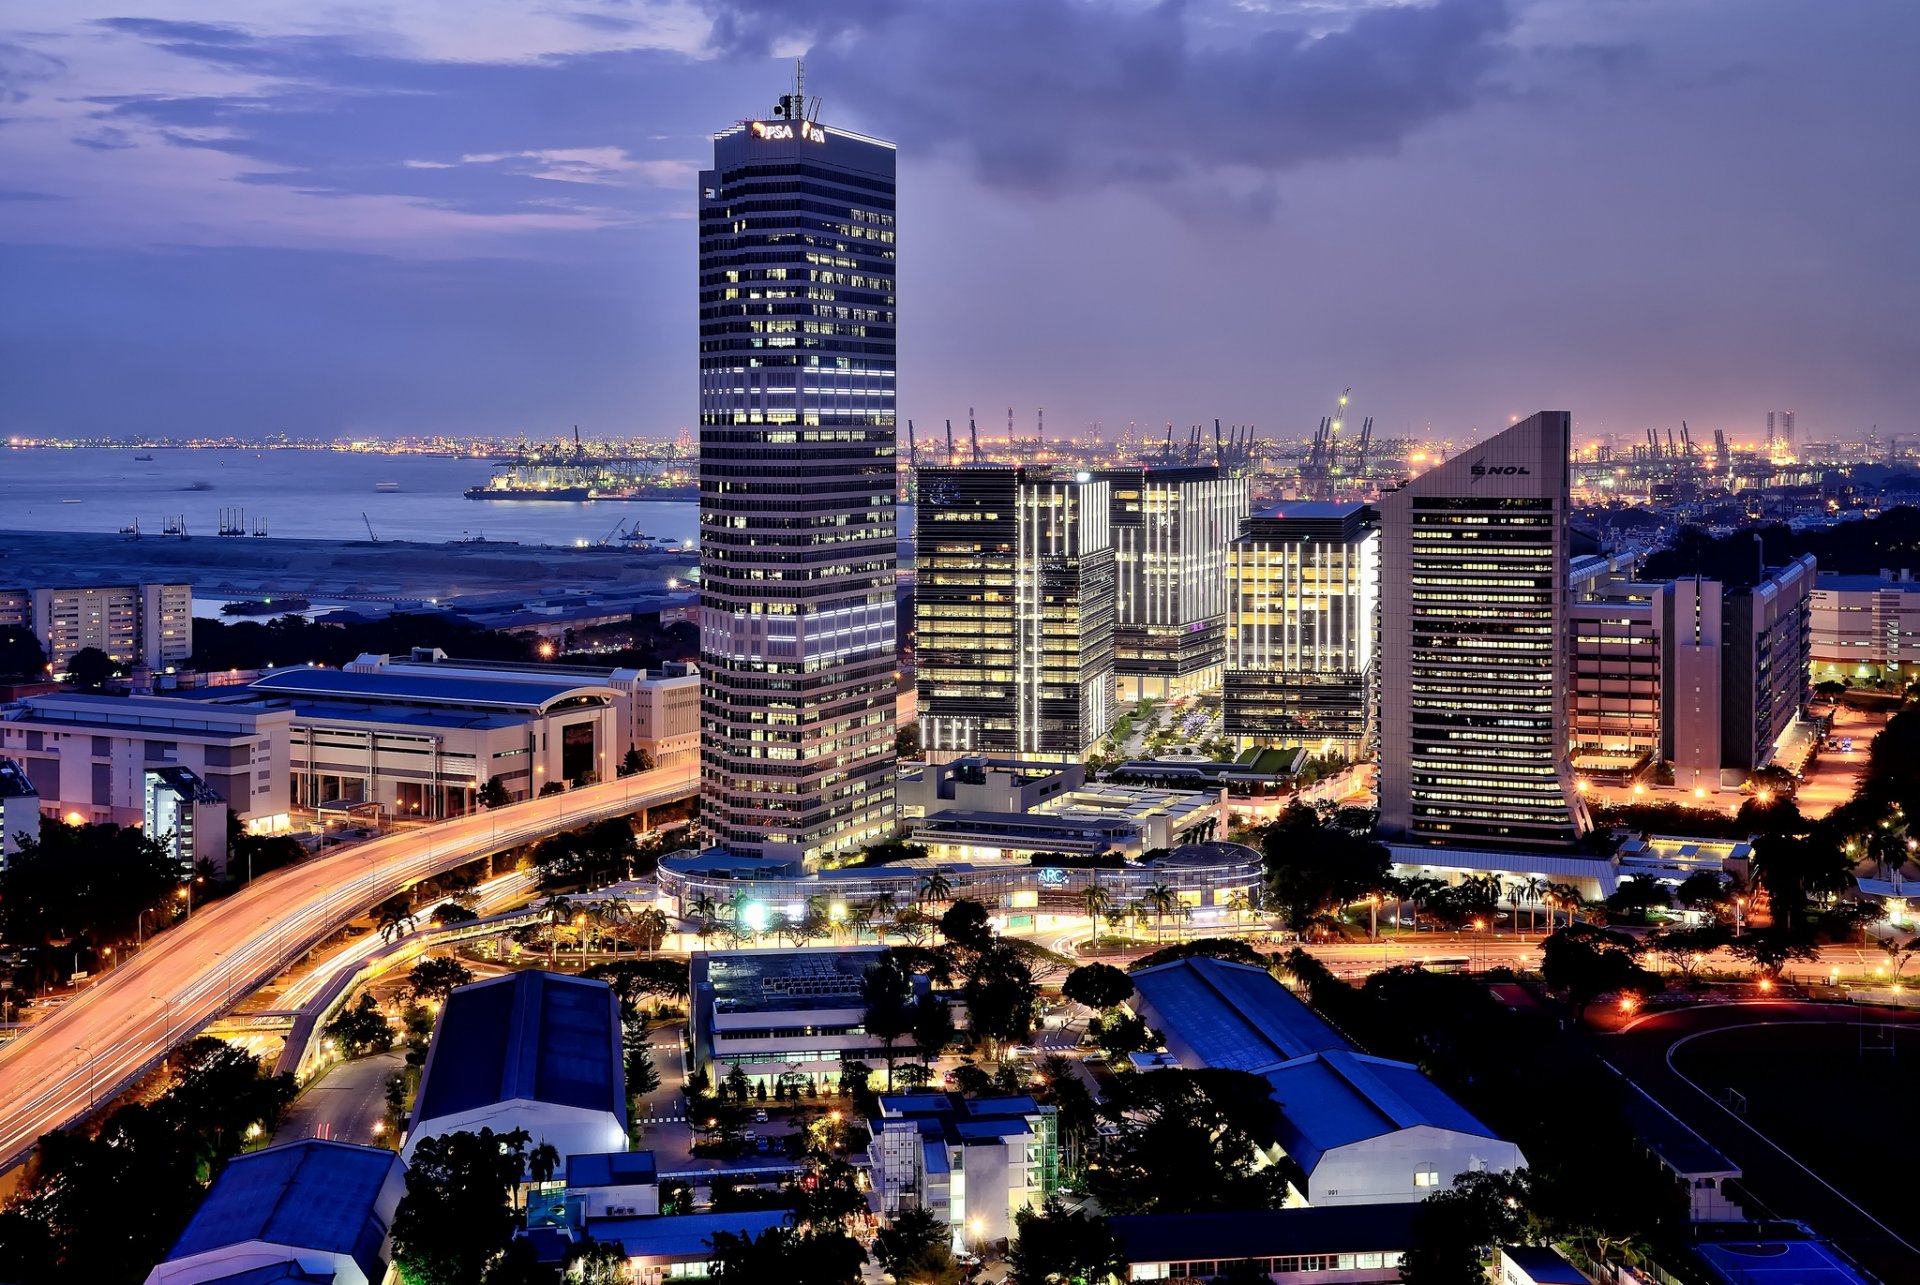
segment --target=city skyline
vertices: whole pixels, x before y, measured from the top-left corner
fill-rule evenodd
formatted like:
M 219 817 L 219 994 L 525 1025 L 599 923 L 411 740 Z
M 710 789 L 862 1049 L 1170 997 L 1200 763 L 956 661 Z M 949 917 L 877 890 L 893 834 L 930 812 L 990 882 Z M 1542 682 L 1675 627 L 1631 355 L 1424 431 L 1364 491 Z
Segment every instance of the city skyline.
M 1892 165 L 1914 89 L 1890 67 L 1913 11 L 1890 3 L 1815 14 L 1802 5 L 1694 3 L 1642 8 L 1444 0 L 1421 6 L 984 6 L 966 29 L 928 5 L 833 11 L 812 31 L 751 4 L 559 7 L 539 15 L 416 8 L 387 20 L 323 18 L 270 4 L 23 5 L 6 43 L 8 193 L 0 205 L 0 260 L 17 306 L 0 311 L 7 432 L 549 433 L 576 421 L 595 434 L 668 433 L 695 420 L 683 298 L 693 236 L 687 198 L 710 132 L 778 91 L 805 52 L 811 88 L 850 126 L 903 141 L 902 208 L 926 222 L 907 265 L 921 293 L 901 415 L 923 419 L 1012 404 L 1024 429 L 1041 405 L 1057 434 L 1218 416 L 1297 438 L 1347 384 L 1384 434 L 1489 435 L 1534 404 L 1576 405 L 1578 438 L 1680 420 L 1759 439 L 1768 408 L 1796 407 L 1802 439 L 1897 435 L 1914 396 L 1911 311 L 1898 289 L 1915 252 L 1895 226 L 1912 179 Z M 1535 327 L 1521 302 L 1544 281 L 1566 301 L 1556 325 Z

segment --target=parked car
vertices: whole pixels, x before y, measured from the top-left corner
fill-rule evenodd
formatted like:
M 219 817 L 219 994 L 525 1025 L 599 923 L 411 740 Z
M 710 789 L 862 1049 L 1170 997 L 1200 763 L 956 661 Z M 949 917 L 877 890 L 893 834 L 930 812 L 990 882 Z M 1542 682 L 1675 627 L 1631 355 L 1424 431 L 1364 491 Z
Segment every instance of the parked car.
M 755 1110 L 753 1118 L 757 1123 L 766 1123 L 769 1119 L 768 1112 L 763 1108 Z

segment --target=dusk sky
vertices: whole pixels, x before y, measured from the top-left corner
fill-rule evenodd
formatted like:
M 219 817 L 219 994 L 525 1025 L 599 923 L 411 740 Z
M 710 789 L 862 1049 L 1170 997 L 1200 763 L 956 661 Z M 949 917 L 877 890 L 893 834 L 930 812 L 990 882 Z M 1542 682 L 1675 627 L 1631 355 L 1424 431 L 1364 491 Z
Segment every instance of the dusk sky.
M 1542 407 L 1570 408 L 1583 435 L 1690 424 L 1756 436 L 1768 408 L 1797 410 L 1803 439 L 1920 433 L 1920 76 L 1920 4 L 1912 0 L 805 0 L 148 0 L 10 0 L 0 8 L 0 435 L 550 433 L 674 434 L 695 412 L 695 180 L 715 129 L 768 111 L 805 54 L 808 92 L 825 99 L 824 119 L 900 143 L 901 409 L 923 432 L 975 405 L 987 426 L 1045 405 L 1049 431 L 1221 420 L 1300 437 L 1347 385 L 1378 432 L 1487 430 Z

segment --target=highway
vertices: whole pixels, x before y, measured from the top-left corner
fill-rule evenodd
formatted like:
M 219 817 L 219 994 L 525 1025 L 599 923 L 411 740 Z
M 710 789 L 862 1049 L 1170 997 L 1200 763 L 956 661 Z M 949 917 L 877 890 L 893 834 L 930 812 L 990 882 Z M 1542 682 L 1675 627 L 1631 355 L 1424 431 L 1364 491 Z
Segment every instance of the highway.
M 189 919 L 150 940 L 143 950 L 0 1051 L 0 1171 L 23 1160 L 38 1136 L 72 1123 L 164 1057 L 168 1051 L 362 911 L 401 890 L 475 858 L 576 826 L 683 798 L 697 779 L 697 767 L 689 765 L 604 782 L 424 827 L 410 828 L 335 850 L 257 879 L 249 888 L 193 910 Z

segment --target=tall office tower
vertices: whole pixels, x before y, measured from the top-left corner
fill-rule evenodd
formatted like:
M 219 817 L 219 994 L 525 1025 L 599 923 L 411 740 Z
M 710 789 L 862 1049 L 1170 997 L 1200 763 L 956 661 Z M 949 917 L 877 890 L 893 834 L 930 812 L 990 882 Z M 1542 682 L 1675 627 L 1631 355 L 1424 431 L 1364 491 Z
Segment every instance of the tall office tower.
M 1063 761 L 1079 761 L 1108 731 L 1114 720 L 1115 565 L 1110 528 L 1111 484 L 1087 474 L 1030 465 L 921 469 L 916 517 L 916 655 L 920 720 L 927 753 L 936 763 L 974 752 Z
M 891 144 L 821 125 L 796 93 L 781 98 L 772 119 L 741 122 L 714 137 L 714 166 L 700 178 L 700 356 L 701 626 L 703 819 L 716 843 L 735 854 L 818 864 L 836 853 L 886 838 L 893 832 L 896 674 L 895 327 L 896 322 L 895 151 Z
M 1288 502 L 1251 515 L 1242 535 L 1229 546 L 1227 579 L 1230 601 L 1223 707 L 1224 732 L 1242 749 L 1259 746 L 1297 746 L 1358 760 L 1370 746 L 1373 723 L 1379 560 L 1378 514 L 1364 503 Z
M 1570 414 L 1542 411 L 1381 497 L 1381 830 L 1399 841 L 1457 846 L 1572 846 L 1589 824 L 1573 786 L 1567 752 L 1569 668 L 1566 640 Z
M 1218 688 L 1224 668 L 1227 601 L 1226 552 L 1248 510 L 1248 480 L 1236 471 L 1215 466 L 1141 467 L 1096 472 L 1112 486 L 1112 534 L 1116 564 L 1116 670 L 1121 701 L 1177 698 Z

